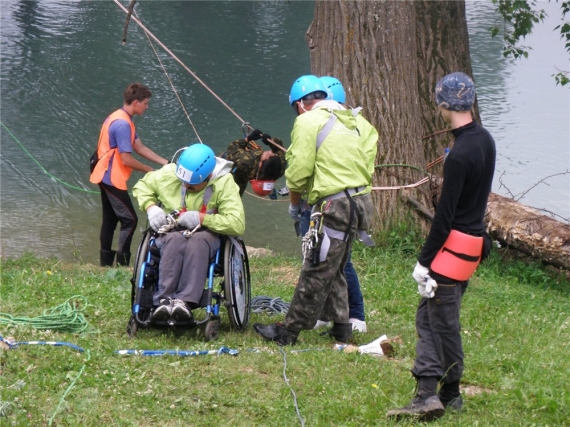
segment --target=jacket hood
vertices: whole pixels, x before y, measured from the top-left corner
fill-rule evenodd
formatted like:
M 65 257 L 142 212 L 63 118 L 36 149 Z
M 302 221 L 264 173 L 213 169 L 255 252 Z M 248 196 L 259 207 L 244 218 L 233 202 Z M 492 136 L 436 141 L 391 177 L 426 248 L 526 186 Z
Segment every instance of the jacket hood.
M 330 100 L 323 100 L 318 102 L 313 105 L 313 109 L 318 108 L 325 108 L 331 110 L 346 110 L 344 109 L 346 108 L 336 101 Z
M 338 102 L 330 100 L 325 100 L 319 102 L 314 105 L 312 111 L 317 109 L 322 110 L 326 110 L 335 115 L 340 122 L 346 127 L 352 130 L 357 128 L 356 120 L 351 110 L 348 110 Z
M 229 173 L 231 173 L 231 171 L 233 167 L 233 162 L 223 159 L 219 157 L 216 157 L 216 164 L 214 169 L 212 173 L 212 180 L 219 178 Z

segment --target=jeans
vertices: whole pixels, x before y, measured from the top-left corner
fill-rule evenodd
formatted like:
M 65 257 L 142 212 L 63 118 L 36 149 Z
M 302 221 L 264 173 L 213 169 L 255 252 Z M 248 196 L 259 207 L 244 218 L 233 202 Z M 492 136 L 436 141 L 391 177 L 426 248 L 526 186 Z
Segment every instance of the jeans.
M 349 318 L 365 321 L 364 304 L 363 297 L 361 292 L 359 280 L 351 260 L 351 252 L 350 250 L 347 262 L 344 269 L 344 272 L 347 284 L 349 308 Z M 306 209 L 301 212 L 301 219 L 300 224 L 301 236 L 305 235 L 309 229 L 310 223 L 311 209 Z

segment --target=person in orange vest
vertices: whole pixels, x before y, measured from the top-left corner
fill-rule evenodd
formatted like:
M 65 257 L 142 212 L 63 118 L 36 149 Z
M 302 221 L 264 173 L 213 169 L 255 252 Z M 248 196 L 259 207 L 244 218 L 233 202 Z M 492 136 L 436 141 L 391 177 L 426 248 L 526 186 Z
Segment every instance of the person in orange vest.
M 162 166 L 170 162 L 166 159 L 160 156 L 144 145 L 137 134 L 133 120 L 134 115 L 142 115 L 147 109 L 152 93 L 145 85 L 138 83 L 131 83 L 123 93 L 124 101 L 123 106 L 108 116 L 101 129 L 97 149 L 97 160 L 90 176 L 90 182 L 99 185 L 100 189 L 102 206 L 102 224 L 100 234 L 100 266 L 112 266 L 116 257 L 117 265 L 128 266 L 130 261 L 130 249 L 132 238 L 137 226 L 138 220 L 134 207 L 127 191 L 127 182 L 133 170 L 147 173 L 155 169 L 137 160 L 132 154 L 133 150 L 139 155 L 148 160 Z M 120 221 L 120 228 L 117 251 L 112 251 L 112 245 L 115 228 Z

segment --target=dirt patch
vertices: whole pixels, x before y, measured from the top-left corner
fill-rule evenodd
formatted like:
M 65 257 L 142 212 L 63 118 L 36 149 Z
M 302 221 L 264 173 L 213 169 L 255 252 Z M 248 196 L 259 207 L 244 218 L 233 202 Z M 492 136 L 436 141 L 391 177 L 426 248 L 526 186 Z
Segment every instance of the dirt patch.
M 463 386 L 460 386 L 460 389 L 465 396 L 469 396 L 467 397 L 478 395 L 484 393 L 492 393 L 493 391 L 489 389 L 486 389 L 482 387 L 471 385 L 467 385 Z
M 268 274 L 273 277 L 278 277 L 278 282 L 296 287 L 299 275 L 299 268 L 292 266 L 279 266 L 269 268 Z M 250 268 L 252 272 L 259 269 L 254 268 Z

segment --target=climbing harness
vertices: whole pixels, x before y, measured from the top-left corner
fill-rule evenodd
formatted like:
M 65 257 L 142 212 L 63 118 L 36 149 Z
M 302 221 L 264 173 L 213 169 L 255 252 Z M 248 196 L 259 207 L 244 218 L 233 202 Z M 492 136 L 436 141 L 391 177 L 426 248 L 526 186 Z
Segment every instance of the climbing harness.
M 322 217 L 323 213 L 316 211 L 311 214 L 309 228 L 306 234 L 302 238 L 302 246 L 303 262 L 310 259 L 313 264 L 317 264 L 319 262 L 320 254 L 320 246 L 321 240 L 318 236 L 322 236 L 322 230 L 323 226 Z

